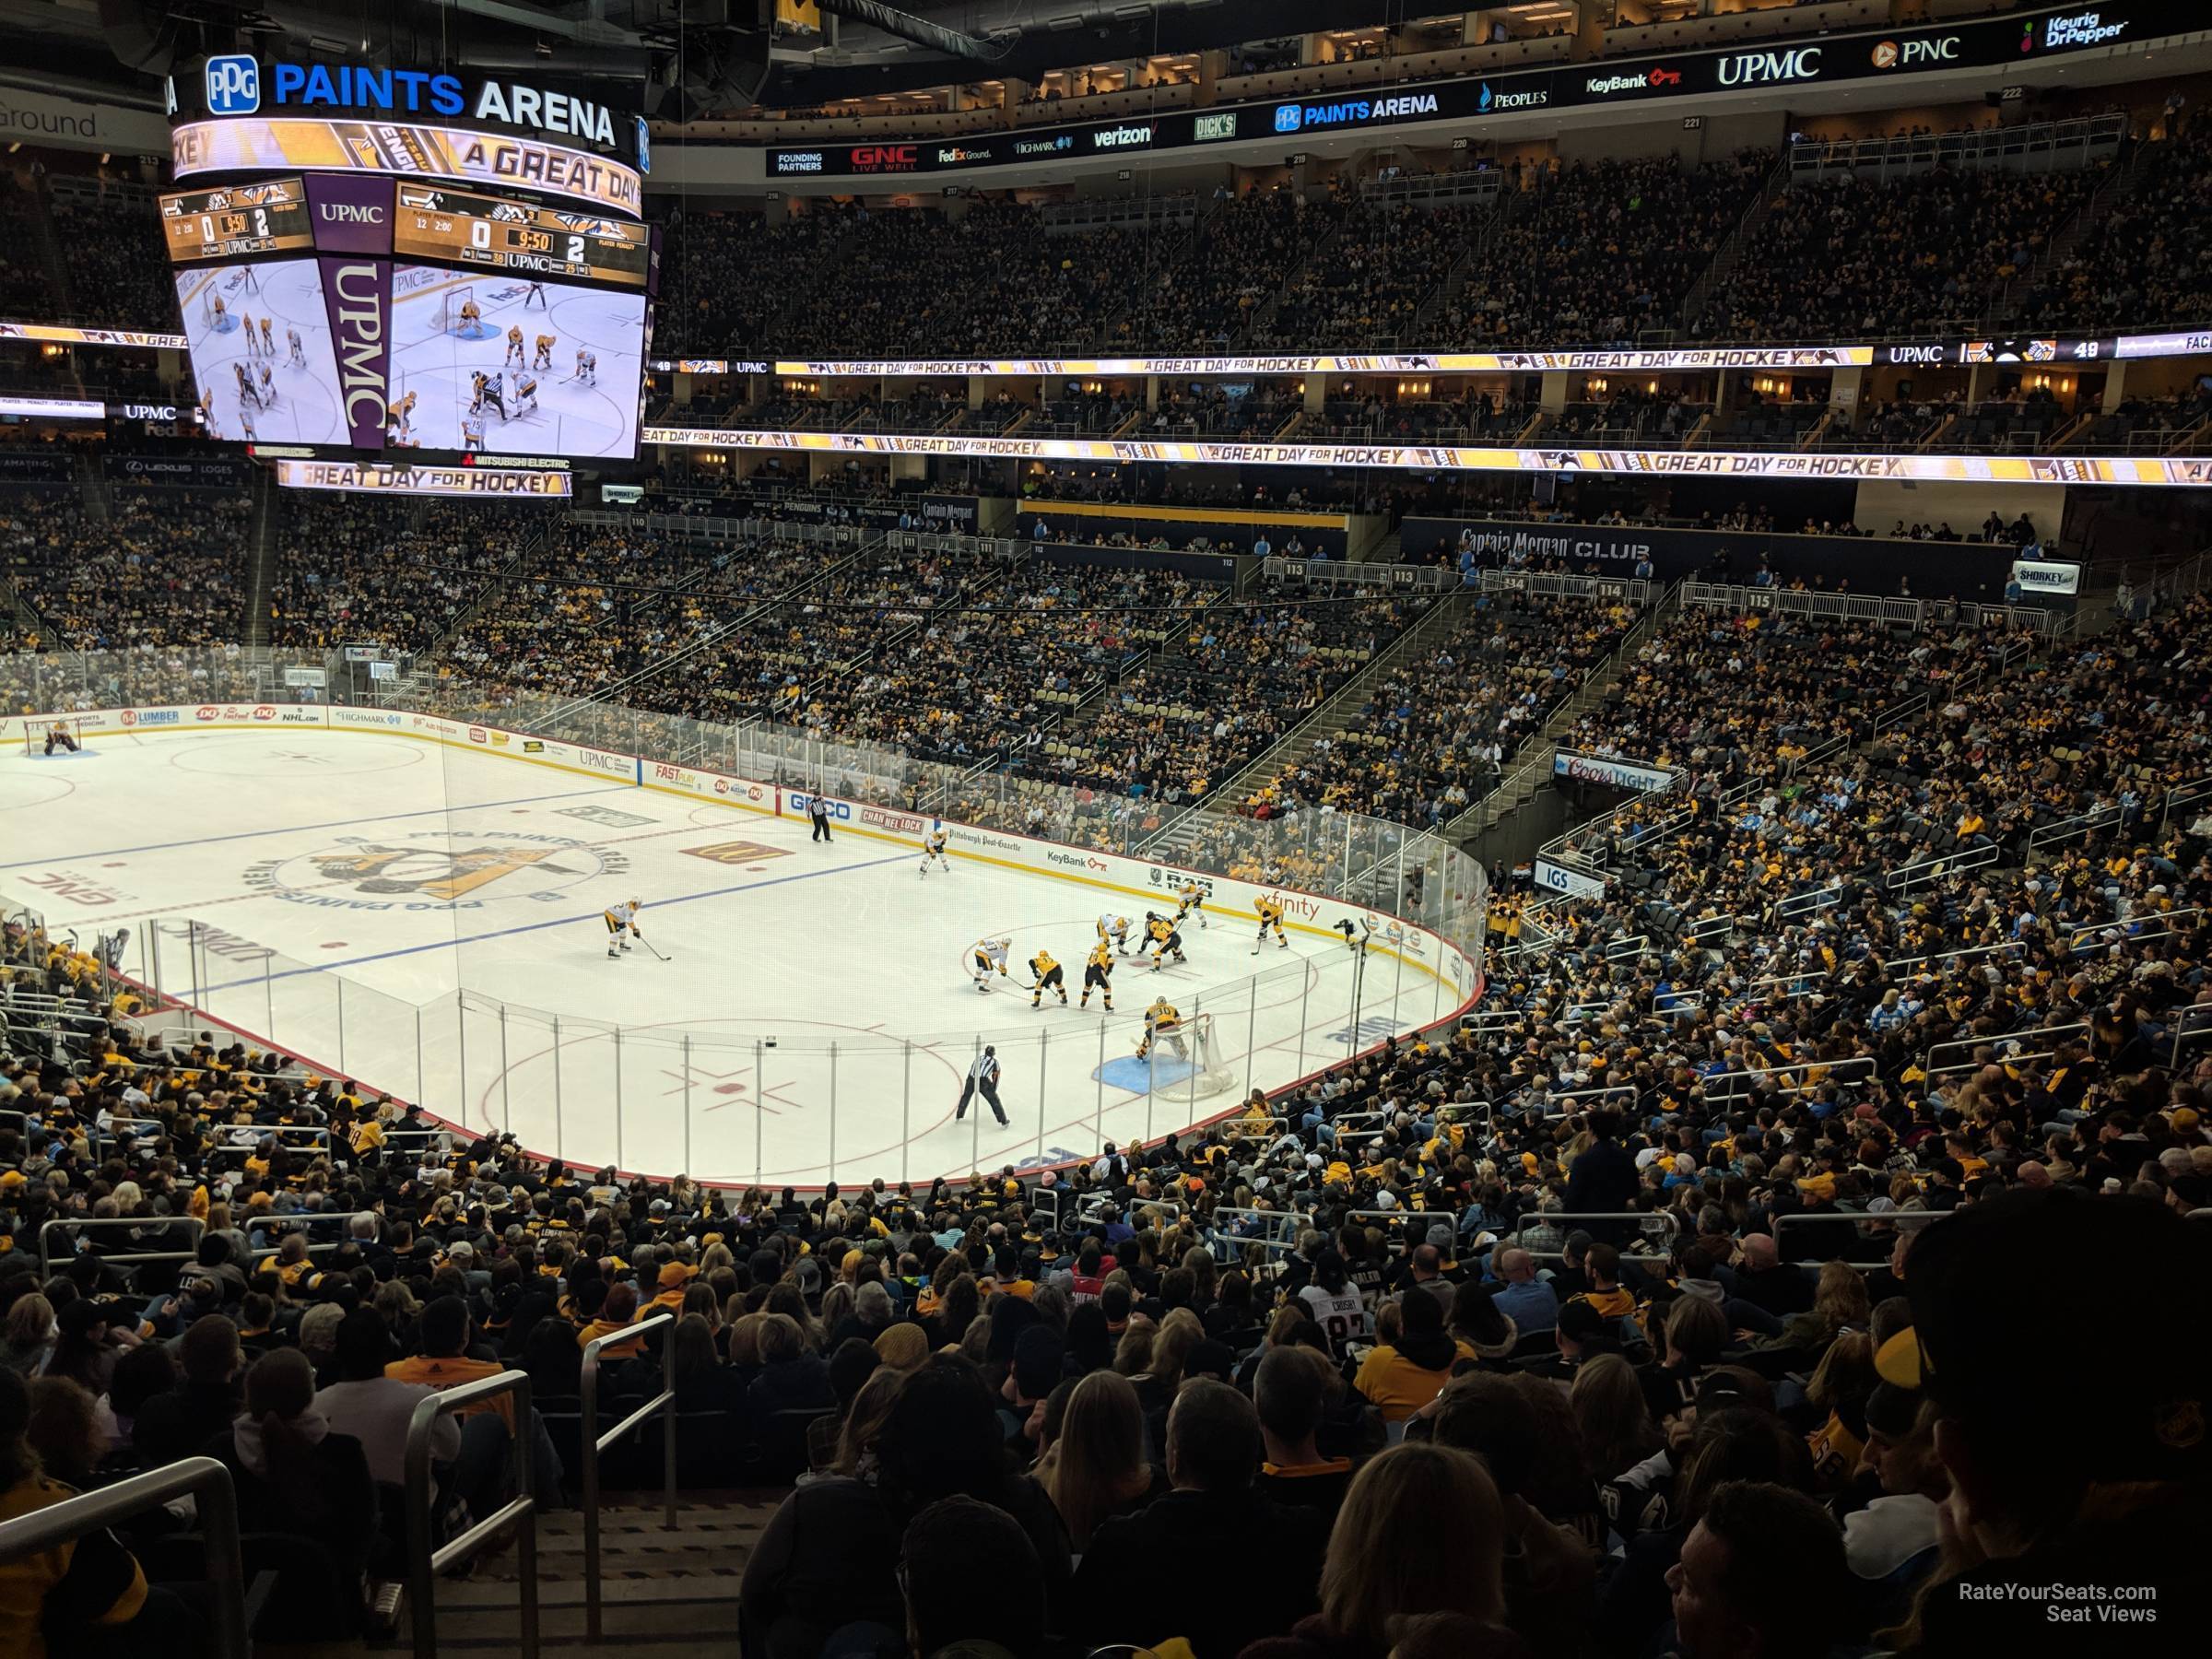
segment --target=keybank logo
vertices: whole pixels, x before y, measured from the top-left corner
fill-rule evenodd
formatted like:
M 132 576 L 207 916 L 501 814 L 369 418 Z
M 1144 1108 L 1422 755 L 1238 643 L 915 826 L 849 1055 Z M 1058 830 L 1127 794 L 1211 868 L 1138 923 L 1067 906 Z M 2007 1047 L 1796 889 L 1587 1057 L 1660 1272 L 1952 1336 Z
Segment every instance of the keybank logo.
M 255 58 L 247 54 L 230 54 L 208 58 L 205 67 L 206 105 L 212 114 L 235 115 L 255 112 L 261 102 L 259 66 Z

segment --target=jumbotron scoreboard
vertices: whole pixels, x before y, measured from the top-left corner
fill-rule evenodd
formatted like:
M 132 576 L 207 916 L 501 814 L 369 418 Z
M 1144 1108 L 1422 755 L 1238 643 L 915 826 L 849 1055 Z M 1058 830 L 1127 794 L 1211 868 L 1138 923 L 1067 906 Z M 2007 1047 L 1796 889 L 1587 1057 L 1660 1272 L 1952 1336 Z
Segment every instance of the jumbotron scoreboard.
M 294 177 L 214 190 L 172 194 L 161 198 L 161 215 L 170 257 L 175 263 L 239 258 L 313 249 L 312 224 L 302 180 Z
M 653 253 L 646 227 L 505 199 L 401 183 L 394 238 L 395 253 L 436 264 L 452 264 L 646 289 L 652 274 Z
M 261 457 L 350 466 L 363 479 L 465 476 L 479 460 L 634 462 L 659 265 L 658 230 L 637 218 L 646 151 L 642 122 L 560 90 L 431 73 L 265 62 L 237 55 L 211 58 L 173 86 L 172 165 L 180 188 L 159 202 L 206 435 L 252 445 Z M 365 125 L 383 141 L 359 142 Z

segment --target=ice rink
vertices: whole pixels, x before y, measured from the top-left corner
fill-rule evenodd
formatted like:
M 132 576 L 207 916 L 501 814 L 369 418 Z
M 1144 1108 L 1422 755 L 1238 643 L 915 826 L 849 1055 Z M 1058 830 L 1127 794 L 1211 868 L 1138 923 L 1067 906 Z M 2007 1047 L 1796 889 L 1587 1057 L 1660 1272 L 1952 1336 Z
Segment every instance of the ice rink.
M 1143 899 L 956 856 L 951 872 L 923 877 L 907 847 L 841 830 L 831 845 L 810 842 L 808 824 L 395 735 L 305 730 L 100 735 L 79 756 L 0 758 L 0 900 L 82 939 L 124 933 L 124 968 L 203 1014 L 473 1128 L 511 1129 L 528 1148 L 581 1165 L 773 1185 L 909 1178 L 1091 1156 L 1100 1138 L 1152 1137 L 1232 1109 L 1250 1086 L 1276 1089 L 1390 1033 L 1448 1017 L 1457 998 L 1388 951 L 1357 956 L 1335 935 L 1297 931 L 1255 957 L 1249 912 L 1185 929 L 1188 966 L 1118 965 L 1113 1014 L 1073 1006 L 1101 910 L 1142 917 Z M 1206 1013 L 1236 1083 L 1209 1098 L 1131 1063 L 1145 1006 L 1162 993 L 1186 1016 Z M 1041 947 L 1065 965 L 1071 1006 L 1034 1009 L 1012 981 L 979 995 L 963 967 L 972 940 L 1003 933 L 1019 967 Z M 988 1042 L 1004 1063 L 1005 1129 L 979 1103 L 959 1123 L 953 1112 L 971 1059 Z M 634 896 L 651 945 L 609 960 L 603 908 Z

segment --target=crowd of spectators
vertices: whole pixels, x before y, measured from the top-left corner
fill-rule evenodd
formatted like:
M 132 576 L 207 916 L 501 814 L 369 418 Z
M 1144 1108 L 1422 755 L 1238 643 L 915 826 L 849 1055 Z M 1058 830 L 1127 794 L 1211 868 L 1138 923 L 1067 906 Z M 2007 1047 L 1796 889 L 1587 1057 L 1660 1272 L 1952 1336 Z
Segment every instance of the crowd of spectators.
M 279 519 L 271 581 L 269 627 L 272 645 L 317 649 L 373 641 L 413 653 L 426 651 L 534 537 L 550 529 L 549 515 L 507 502 L 492 507 L 456 503 L 390 502 L 347 495 L 321 498 L 288 491 L 279 497 Z
M 50 197 L 53 233 L 69 270 L 71 320 L 84 325 L 174 332 L 180 324 L 177 290 L 164 237 L 155 232 L 156 209 L 148 194 L 135 192 L 97 204 L 58 193 Z
M 9 578 L 46 627 L 42 641 L 51 650 L 98 651 L 237 642 L 243 628 L 241 591 L 251 500 L 244 492 L 131 488 L 111 486 L 101 512 L 75 492 L 16 492 L 0 504 Z
M 1632 342 L 1641 328 L 1672 326 L 1682 301 L 1760 190 L 1774 161 L 1771 152 L 1752 151 L 1688 171 L 1675 157 L 1556 164 L 1537 170 L 1523 190 L 1508 198 L 1502 228 L 1476 245 L 1460 287 L 1435 316 L 1435 343 L 1451 347 Z
M 122 1022 L 92 960 L 25 931 L 6 937 L 11 977 L 112 1022 L 0 1067 L 23 1127 L 0 1129 L 0 1220 L 25 1263 L 48 1218 L 131 1218 L 139 1228 L 0 1279 L 0 1455 L 12 1514 L 126 1471 L 209 1450 L 292 1541 L 267 1618 L 350 1630 L 369 1581 L 394 1573 L 392 1477 L 418 1392 L 517 1366 L 533 1377 L 535 1420 L 477 1413 L 435 1449 L 444 1525 L 500 1502 L 503 1453 L 524 1434 L 556 1495 L 576 1477 L 569 1416 L 582 1345 L 665 1309 L 679 1315 L 670 1379 L 655 1342 L 608 1355 L 617 1398 L 674 1385 L 687 1410 L 724 1414 L 700 1460 L 736 1454 L 756 1479 L 802 1475 L 749 1555 L 740 1598 L 763 1653 L 989 1641 L 1015 1653 L 1182 1639 L 1194 1655 L 1786 1653 L 1868 1640 L 1905 1655 L 1945 1654 L 1994 1620 L 2021 1652 L 2059 1652 L 2010 1601 L 2068 1572 L 2155 1584 L 2184 1652 L 2203 1601 L 2186 1558 L 2207 1500 L 2194 1434 L 2166 1431 L 2203 1378 L 2190 1344 L 2021 1343 L 2053 1293 L 2140 1328 L 2194 1329 L 2211 1315 L 2212 1245 L 2181 1216 L 2212 1194 L 2202 1060 L 2172 1057 L 2199 997 L 2211 823 L 2159 803 L 2202 767 L 2212 605 L 2198 603 L 2030 656 L 1986 637 L 1799 638 L 1788 618 L 1704 613 L 1658 635 L 1615 714 L 1624 738 L 1666 742 L 1689 774 L 1664 827 L 1639 812 L 1598 821 L 1574 849 L 1614 877 L 1606 896 L 1536 913 L 1495 960 L 1484 1014 L 1451 1033 L 1394 1041 L 1208 1129 L 1117 1148 L 1060 1172 L 1049 1211 L 1014 1172 L 796 1196 L 567 1171 L 491 1138 L 439 1134 L 360 1088 L 184 1031 L 165 1048 Z M 197 1593 L 161 1571 L 164 1520 L 88 1550 L 52 1618 L 96 1617 L 187 1641 Z M 1821 761 L 1759 738 L 1786 684 L 1801 723 L 1877 742 Z M 2077 1399 L 2094 1430 L 2043 1440 L 2030 1475 L 2004 1472 L 2054 1398 Z M 1893 881 L 1932 833 L 2001 858 Z M 1174 1565 L 1265 1539 L 1233 1591 Z M 269 1137 L 284 1123 L 328 1127 L 330 1150 L 301 1155 Z M 110 1258 L 182 1239 L 187 1262 L 124 1266 Z M 2027 865 L 2028 834 L 2071 823 L 2052 857 Z M 1661 731 L 1667 707 L 1711 712 L 1708 726 Z
M 1404 630 L 1419 607 L 1363 587 L 1322 597 L 1293 593 L 1267 580 L 1237 600 L 1164 618 L 1165 633 L 1140 665 L 1124 673 L 1044 776 L 1080 787 L 1172 805 L 1197 802 L 1228 775 L 1271 746 Z
M 1634 619 L 1627 605 L 1483 594 L 1472 601 L 1465 620 L 1418 659 L 1396 664 L 1372 686 L 1345 728 L 1317 738 L 1266 787 L 1242 805 L 1261 815 L 1300 806 L 1351 811 L 1433 830 L 1458 816 L 1492 789 L 1513 754 L 1535 735 L 1617 646 Z
M 1291 278 L 1265 327 L 1255 332 L 1249 343 L 1305 350 L 1341 348 L 1364 350 L 1394 346 L 1428 346 L 1434 342 L 1416 336 L 1415 319 L 1488 211 L 1488 207 L 1425 206 L 1361 201 L 1340 212 L 1329 241 L 1312 252 Z
M 1940 168 L 1895 178 L 1826 177 L 1788 186 L 1778 197 L 1696 323 L 1704 338 L 1813 340 L 1956 333 L 1973 324 L 2042 258 L 2053 239 L 2094 192 L 2101 173 L 2083 169 L 2036 173 Z
M 2176 138 L 2141 149 L 2134 165 L 2137 176 L 2128 195 L 2099 221 L 2036 286 L 2023 301 L 2022 315 L 2038 319 L 2038 326 L 2093 333 L 2144 327 L 2191 327 L 2212 320 L 2212 250 L 2202 218 L 2191 206 L 2212 183 L 2212 137 L 2201 119 Z

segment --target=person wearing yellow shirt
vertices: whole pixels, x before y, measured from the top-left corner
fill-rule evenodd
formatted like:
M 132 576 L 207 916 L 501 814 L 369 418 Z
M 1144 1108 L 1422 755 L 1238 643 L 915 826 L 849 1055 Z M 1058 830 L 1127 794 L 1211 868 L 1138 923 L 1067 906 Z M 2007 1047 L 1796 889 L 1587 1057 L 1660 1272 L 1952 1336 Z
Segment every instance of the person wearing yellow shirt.
M 616 1335 L 636 1322 L 638 1304 L 636 1288 L 626 1283 L 617 1283 L 609 1288 L 598 1317 L 578 1333 L 578 1347 L 586 1348 L 594 1340 Z M 636 1357 L 643 1352 L 645 1339 L 641 1337 L 626 1342 L 613 1342 L 601 1349 L 601 1359 L 605 1361 Z
M 693 1272 L 679 1261 L 668 1261 L 660 1267 L 656 1281 L 656 1294 L 639 1314 L 640 1319 L 652 1317 L 664 1311 L 680 1314 L 685 1292 Z
M 503 1368 L 496 1361 L 477 1360 L 466 1356 L 471 1326 L 465 1304 L 458 1295 L 437 1298 L 425 1305 L 418 1322 L 418 1339 L 423 1353 L 387 1364 L 384 1373 L 388 1379 L 443 1390 L 500 1373 Z M 496 1411 L 512 1433 L 514 1426 L 513 1396 L 503 1394 L 462 1407 L 455 1414 L 464 1418 L 484 1411 Z
M 1426 1291 L 1414 1291 L 1394 1303 L 1395 1322 L 1394 1330 L 1389 1309 L 1384 1310 L 1382 1341 L 1366 1354 L 1354 1379 L 1354 1388 L 1379 1409 L 1386 1424 L 1404 1423 L 1436 1398 L 1450 1377 L 1457 1355 L 1455 1346 L 1445 1332 L 1442 1302 Z

